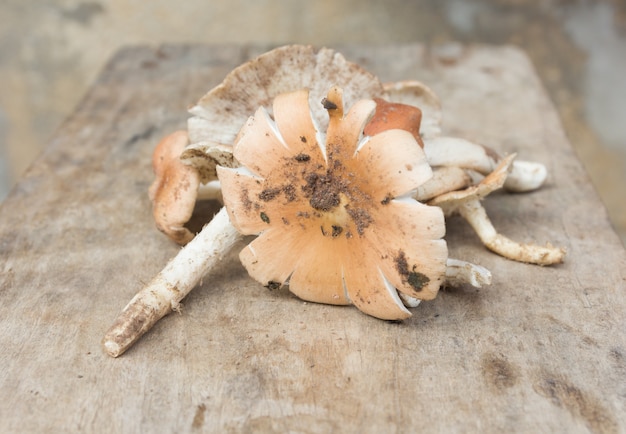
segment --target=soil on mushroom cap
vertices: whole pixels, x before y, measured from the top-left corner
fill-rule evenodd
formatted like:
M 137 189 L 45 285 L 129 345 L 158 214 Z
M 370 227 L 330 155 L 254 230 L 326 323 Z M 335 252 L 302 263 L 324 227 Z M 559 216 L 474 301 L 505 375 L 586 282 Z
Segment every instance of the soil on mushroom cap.
M 346 189 L 346 182 L 334 176 L 330 173 L 323 175 L 314 172 L 306 175 L 304 179 L 306 183 L 302 188 L 303 192 L 309 197 L 309 202 L 312 208 L 319 211 L 330 211 L 341 203 L 339 193 Z
M 373 221 L 373 219 L 367 210 L 360 208 L 347 208 L 348 213 L 354 222 L 359 235 L 363 235 L 364 231 Z
M 293 202 L 300 199 L 308 202 L 312 209 L 303 209 L 297 212 L 296 217 L 309 218 L 313 216 L 320 217 L 325 213 L 332 213 L 339 206 L 345 207 L 345 211 L 354 224 L 354 228 L 337 223 L 322 229 L 322 234 L 337 238 L 341 235 L 351 239 L 353 232 L 363 235 L 365 231 L 374 221 L 368 208 L 378 206 L 368 194 L 362 191 L 354 180 L 356 176 L 347 170 L 340 158 L 333 158 L 340 155 L 336 149 L 328 153 L 327 165 L 315 160 L 307 153 L 302 152 L 283 160 L 283 166 L 279 172 L 272 175 L 261 192 L 257 194 L 256 201 L 249 199 L 247 191 L 241 193 L 241 202 L 248 211 L 252 208 L 259 209 L 260 202 L 268 203 L 277 200 L 283 202 Z M 283 217 L 283 224 L 289 224 Z
M 286 184 L 280 187 L 268 188 L 264 189 L 261 193 L 258 194 L 258 197 L 261 201 L 268 202 L 274 199 L 282 193 L 284 194 L 287 201 L 292 202 L 297 199 L 296 191 L 295 187 L 291 184 Z
M 425 285 L 429 283 L 430 279 L 425 275 L 416 271 L 418 266 L 413 265 L 410 270 L 407 260 L 405 252 L 401 249 L 398 254 L 394 259 L 396 269 L 402 277 L 403 282 L 407 283 L 417 292 L 421 291 Z
M 295 160 L 299 162 L 306 162 L 310 161 L 311 158 L 310 155 L 304 153 L 300 153 L 294 157 Z

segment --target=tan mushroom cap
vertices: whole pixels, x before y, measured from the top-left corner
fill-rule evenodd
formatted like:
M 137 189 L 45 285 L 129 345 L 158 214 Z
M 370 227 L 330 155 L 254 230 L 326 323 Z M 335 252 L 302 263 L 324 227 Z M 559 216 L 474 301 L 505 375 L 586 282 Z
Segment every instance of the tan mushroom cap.
M 178 157 L 188 144 L 187 131 L 177 131 L 167 136 L 161 140 L 155 149 L 152 160 L 155 179 L 149 189 L 149 196 L 153 204 L 153 214 L 157 228 L 179 244 L 183 245 L 190 241 L 195 235 L 183 226 L 191 217 L 194 207 L 200 182 L 198 171 L 182 163 Z
M 340 54 L 333 50 L 324 48 L 317 50 L 310 46 L 290 45 L 272 50 L 237 67 L 226 76 L 222 83 L 203 96 L 189 111 L 193 115 L 188 121 L 188 132 L 189 140 L 176 156 L 185 164 L 177 166 L 181 172 L 176 177 L 182 179 L 190 178 L 189 170 L 194 169 L 198 172 L 199 180 L 203 185 L 217 179 L 216 166 L 236 167 L 240 164 L 233 157 L 232 144 L 247 119 L 261 106 L 271 112 L 273 100 L 278 94 L 307 88 L 316 113 L 314 121 L 322 125 L 327 124 L 327 115 L 319 103 L 333 83 L 344 87 L 344 98 L 350 103 L 362 97 L 376 97 L 384 94 L 383 85 L 376 77 L 358 65 L 348 61 Z M 153 194 L 154 207 L 159 210 L 159 216 L 155 215 L 158 228 L 182 245 L 194 237 L 183 226 L 193 213 L 195 200 L 188 200 L 192 196 L 185 196 L 186 200 L 177 199 L 176 210 L 169 209 L 174 200 L 165 194 Z M 162 154 L 161 149 L 154 152 Z M 170 159 L 174 157 L 170 150 Z M 154 184 L 162 182 L 157 179 Z M 172 165 L 168 170 L 174 170 Z
M 363 130 L 377 107 L 373 100 L 360 100 L 345 112 L 340 88 L 333 87 L 322 104 L 330 117 L 325 135 L 319 131 L 310 111 L 308 92 L 302 91 L 279 95 L 273 102 L 274 119 L 261 107 L 242 129 L 234 146 L 235 157 L 244 166 L 238 169 L 217 168 L 232 224 L 244 234 L 259 234 L 242 252 L 239 257 L 251 276 L 265 285 L 281 285 L 288 282 L 291 291 L 304 300 L 332 304 L 352 304 L 365 313 L 383 319 L 402 319 L 410 316 L 398 293 L 421 299 L 433 299 L 443 281 L 446 268 L 447 248 L 444 240 L 445 224 L 441 209 L 416 202 L 407 195 L 433 175 L 424 154 L 410 133 L 397 129 L 387 130 L 373 136 L 363 136 Z

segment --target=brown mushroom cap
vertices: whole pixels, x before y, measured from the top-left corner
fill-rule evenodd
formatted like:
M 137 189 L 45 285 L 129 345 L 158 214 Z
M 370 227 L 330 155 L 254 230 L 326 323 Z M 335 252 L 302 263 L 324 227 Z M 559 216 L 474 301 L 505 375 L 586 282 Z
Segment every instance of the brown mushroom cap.
M 390 102 L 380 98 L 374 98 L 376 105 L 376 110 L 374 115 L 365 127 L 364 134 L 371 136 L 390 129 L 400 129 L 411 133 L 422 149 L 424 147 L 420 135 L 420 126 L 422 117 L 422 113 L 419 108 L 405 104 Z
M 434 91 L 424 84 L 416 80 L 405 80 L 403 81 L 385 83 L 384 87 L 387 100 L 397 103 L 418 107 L 422 113 L 420 132 L 421 137 L 428 138 L 438 136 L 441 132 L 440 128 L 442 119 L 441 104 L 438 97 Z
M 153 204 L 153 214 L 157 228 L 179 244 L 183 245 L 190 241 L 195 235 L 183 226 L 191 217 L 194 207 L 200 182 L 198 171 L 194 168 L 182 163 L 179 156 L 188 144 L 187 131 L 177 131 L 163 138 L 154 150 L 152 163 L 155 175 L 155 179 L 149 190 L 149 196 Z

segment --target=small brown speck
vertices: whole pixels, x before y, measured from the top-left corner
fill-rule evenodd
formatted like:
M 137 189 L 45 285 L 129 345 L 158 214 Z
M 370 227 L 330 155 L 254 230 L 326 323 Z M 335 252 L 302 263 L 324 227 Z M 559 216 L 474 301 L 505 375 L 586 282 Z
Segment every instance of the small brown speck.
M 338 237 L 343 231 L 343 227 L 335 225 L 332 226 L 332 231 L 331 236 L 334 238 Z
M 279 289 L 281 287 L 281 283 L 279 282 L 273 281 L 269 281 L 267 285 L 266 286 L 270 291 Z
M 300 153 L 295 156 L 294 159 L 299 162 L 307 162 L 311 159 L 310 155 L 304 153 Z
M 279 188 L 267 188 L 262 191 L 258 196 L 260 200 L 267 202 L 272 200 L 277 197 L 279 193 L 280 195 L 281 189 Z
M 334 110 L 338 108 L 336 104 L 326 98 L 323 98 L 322 100 L 322 104 L 325 109 L 328 110 Z
M 296 200 L 297 196 L 296 192 L 296 188 L 292 185 L 290 184 L 286 184 L 288 185 L 283 186 L 282 190 L 288 202 L 292 202 Z

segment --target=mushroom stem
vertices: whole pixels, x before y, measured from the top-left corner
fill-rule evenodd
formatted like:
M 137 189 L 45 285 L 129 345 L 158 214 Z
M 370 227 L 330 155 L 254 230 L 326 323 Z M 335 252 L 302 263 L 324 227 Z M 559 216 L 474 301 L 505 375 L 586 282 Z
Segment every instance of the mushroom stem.
M 444 166 L 454 166 L 472 170 L 484 175 L 491 173 L 496 167 L 498 163 L 499 157 L 496 153 L 480 145 L 464 139 L 451 137 L 437 137 L 424 140 L 424 150 L 427 156 L 429 162 L 433 167 Z
M 478 235 L 481 240 L 489 249 L 502 256 L 513 260 L 540 265 L 548 265 L 562 263 L 565 253 L 565 249 L 554 247 L 548 243 L 545 247 L 539 246 L 532 244 L 521 244 L 510 239 L 498 233 L 493 226 L 479 200 L 480 199 L 472 199 L 465 202 L 458 207 L 458 211 L 469 223 Z
M 484 267 L 461 260 L 450 258 L 448 258 L 445 279 L 445 286 L 457 286 L 463 284 L 469 284 L 478 289 L 484 285 L 490 285 L 492 276 L 490 271 Z
M 472 178 L 465 170 L 459 167 L 451 166 L 442 166 L 433 168 L 433 174 L 432 178 L 417 188 L 413 196 L 417 200 L 421 202 L 425 202 L 431 199 L 446 193 L 467 188 L 472 184 Z
M 496 169 L 503 159 L 500 155 L 486 147 L 460 138 L 446 137 L 424 138 L 424 150 L 432 167 L 456 167 L 475 171 L 482 175 L 487 175 Z M 504 184 L 504 188 L 513 192 L 528 192 L 538 189 L 545 182 L 547 175 L 547 170 L 545 166 L 539 163 L 524 161 L 514 161 Z
M 107 332 L 103 340 L 104 349 L 111 357 L 117 357 L 122 354 L 160 319 L 173 310 L 177 310 L 182 299 L 197 285 L 208 270 L 212 269 L 242 236 L 231 224 L 226 209 L 222 208 L 194 239 L 185 246 L 147 286 L 137 293 L 124 309 Z

